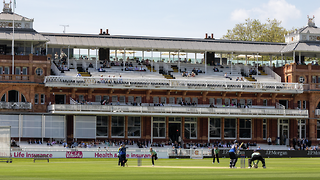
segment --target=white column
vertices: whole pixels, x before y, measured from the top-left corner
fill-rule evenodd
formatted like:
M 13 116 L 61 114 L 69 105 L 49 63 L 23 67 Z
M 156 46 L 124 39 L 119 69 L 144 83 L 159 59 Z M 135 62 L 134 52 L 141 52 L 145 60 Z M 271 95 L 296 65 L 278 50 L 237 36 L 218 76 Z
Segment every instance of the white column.
M 222 53 L 220 53 L 220 65 L 221 67 L 223 62 L 221 61 L 223 61 L 222 58 Z
M 248 61 L 247 57 L 247 53 L 245 56 L 245 65 L 247 65 L 247 59 Z
M 178 72 L 181 72 L 180 65 L 180 49 L 178 52 Z
M 233 70 L 233 62 L 232 64 L 233 60 L 232 62 L 233 58 L 233 51 L 230 56 L 231 68 L 231 75 L 233 72 L 232 68 Z
M 144 51 L 142 51 L 142 60 L 144 60 Z
M 169 53 L 169 63 L 171 63 L 170 52 Z
M 283 67 L 283 54 L 281 52 L 281 61 Z
M 197 61 L 196 62 L 197 58 L 197 53 L 195 53 L 195 57 L 194 61 L 195 65 Z
M 117 55 L 117 49 L 115 49 L 115 61 L 117 61 L 118 60 Z
M 258 54 L 260 53 L 257 53 L 257 75 L 258 77 L 259 70 L 258 67 L 259 69 L 258 60 Z
M 208 118 L 208 143 L 210 143 L 210 118 Z
M 153 48 L 151 51 L 151 65 L 150 72 L 153 72 Z
M 186 58 L 187 62 L 189 62 L 188 57 L 188 53 L 186 53 Z
M 26 55 L 26 42 L 24 41 L 23 54 L 24 55 Z
M 287 57 L 285 55 L 284 59 L 285 57 L 285 64 L 287 64 Z
M 301 64 L 301 52 L 299 52 L 299 64 Z
M 272 66 L 272 61 L 273 59 L 271 54 L 270 57 L 270 64 L 269 62 L 270 65 L 268 66 L 272 67 L 273 65 Z
M 79 58 L 78 58 L 79 60 L 81 56 L 80 47 L 79 49 Z
M 33 54 L 33 42 L 31 42 L 31 54 Z
M 90 49 L 88 49 L 88 60 L 90 60 Z
M 162 53 L 161 55 L 162 52 L 160 50 L 160 62 L 162 62 Z
M 293 59 L 294 63 L 296 63 L 295 60 L 295 51 L 293 51 Z
M 96 46 L 96 66 L 96 68 L 98 63 L 97 62 L 98 62 L 97 51 L 98 50 Z
M 123 58 L 125 62 L 126 60 L 126 49 L 124 47 Z
M 207 51 L 205 51 L 205 74 L 207 74 Z
M 70 46 L 68 44 L 68 53 L 67 55 L 68 67 L 69 70 L 69 63 L 70 65 L 69 60 L 70 55 L 69 50 Z

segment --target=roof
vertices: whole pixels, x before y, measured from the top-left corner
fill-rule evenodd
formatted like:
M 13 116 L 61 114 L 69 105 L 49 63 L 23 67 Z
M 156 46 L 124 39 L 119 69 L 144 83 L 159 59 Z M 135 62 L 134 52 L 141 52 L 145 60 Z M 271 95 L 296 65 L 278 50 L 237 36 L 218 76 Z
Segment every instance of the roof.
M 36 31 L 32 29 L 22 28 L 15 28 L 15 32 L 14 33 L 16 42 L 17 41 L 44 41 L 42 42 L 48 41 L 45 37 Z M 12 28 L 0 28 L 0 40 L 12 40 Z
M 2 12 L 1 14 L 0 12 L 0 19 L 3 20 L 8 20 L 12 21 L 13 19 L 13 13 Z M 20 15 L 15 13 L 14 14 L 14 20 L 17 21 L 22 21 L 24 19 L 25 21 L 29 21 L 33 22 L 34 20 Z
M 134 50 L 149 50 L 153 49 L 155 51 L 176 51 L 180 50 L 182 52 L 196 52 L 211 51 L 219 53 L 220 52 L 224 53 L 225 52 L 229 53 L 231 52 L 238 53 L 257 54 L 255 53 L 264 54 L 280 54 L 281 49 L 287 44 L 281 43 L 259 42 L 240 41 L 222 40 L 207 39 L 185 38 L 158 37 L 136 36 L 110 35 L 75 34 L 46 33 L 45 33 L 40 33 L 49 40 L 48 45 L 51 47 L 59 47 L 65 45 L 70 45 L 70 48 L 107 48 Z

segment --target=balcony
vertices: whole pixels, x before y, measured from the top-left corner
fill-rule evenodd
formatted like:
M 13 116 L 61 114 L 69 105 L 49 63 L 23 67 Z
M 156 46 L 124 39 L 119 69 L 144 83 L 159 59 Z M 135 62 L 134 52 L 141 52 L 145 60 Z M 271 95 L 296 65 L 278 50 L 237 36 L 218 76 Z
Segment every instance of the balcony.
M 35 76 L 27 75 L 20 75 L 4 74 L 0 74 L 0 81 L 12 81 L 27 82 L 31 80 L 33 81 L 34 77 Z
M 8 109 L 23 110 L 31 110 L 32 108 L 32 103 L 24 102 L 0 102 L 0 109 Z
M 55 76 L 46 76 L 44 83 L 48 87 L 72 87 L 77 88 L 81 87 L 86 88 L 113 88 L 130 89 L 134 88 L 137 89 L 151 89 L 174 90 L 188 90 L 211 91 L 226 91 L 249 92 L 266 92 L 271 93 L 276 92 L 297 94 L 303 92 L 303 84 L 295 83 L 274 83 L 267 82 L 263 83 L 255 82 L 238 82 L 216 81 L 195 81 L 191 80 L 159 79 L 124 79 L 114 78 L 106 79 L 100 82 L 100 78 L 86 77 Z
M 174 107 L 146 106 L 119 106 L 97 105 L 85 105 L 55 104 L 48 106 L 48 112 L 54 114 L 60 114 L 83 115 L 140 115 L 142 114 L 146 116 L 173 116 L 196 117 L 232 117 L 265 118 L 308 118 L 308 110 L 284 109 L 269 109 L 247 108 L 216 108 L 190 107 L 184 106 Z

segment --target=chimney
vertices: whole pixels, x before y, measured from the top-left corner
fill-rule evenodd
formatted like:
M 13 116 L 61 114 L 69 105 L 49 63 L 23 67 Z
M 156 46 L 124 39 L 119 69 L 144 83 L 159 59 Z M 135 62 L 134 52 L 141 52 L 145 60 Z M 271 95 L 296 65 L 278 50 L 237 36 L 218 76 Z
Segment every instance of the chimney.
M 109 35 L 108 29 L 106 29 L 106 35 Z
M 211 38 L 214 39 L 213 33 L 211 33 Z
M 99 35 L 103 34 L 102 33 L 102 29 L 100 29 L 100 34 Z
M 206 40 L 208 38 L 208 34 L 206 32 L 205 37 Z

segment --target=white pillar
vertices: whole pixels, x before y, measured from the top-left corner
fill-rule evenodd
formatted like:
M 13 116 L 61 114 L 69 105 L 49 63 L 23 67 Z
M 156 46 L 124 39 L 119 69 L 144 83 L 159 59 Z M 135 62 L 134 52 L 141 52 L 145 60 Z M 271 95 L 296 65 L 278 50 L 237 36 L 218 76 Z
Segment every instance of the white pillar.
M 162 62 L 162 53 L 161 55 L 162 52 L 160 50 L 160 62 Z
M 169 53 L 169 63 L 171 63 L 170 52 Z
M 151 51 L 151 65 L 150 72 L 153 72 L 153 48 Z
M 178 72 L 181 72 L 180 65 L 180 49 L 178 52 Z
M 195 57 L 194 61 L 195 65 L 197 61 L 196 62 L 197 58 L 197 53 L 195 53 Z
M 118 60 L 117 55 L 117 49 L 115 49 L 115 61 L 117 61 Z
M 258 60 L 258 54 L 260 53 L 257 53 L 257 75 L 258 77 L 259 70 L 258 67 L 259 69 Z
M 233 70 L 233 62 L 232 64 L 233 56 L 233 51 L 230 56 L 231 66 L 231 75 L 233 72 L 232 68 Z
M 281 61 L 283 67 L 283 54 L 281 52 Z
M 68 53 L 67 56 L 68 66 L 68 70 L 69 68 L 69 63 L 70 65 L 69 60 L 70 55 L 69 50 L 70 46 L 68 44 L 68 51 L 67 49 Z
M 144 51 L 142 51 L 142 60 L 144 60 Z
M 285 64 L 287 64 L 287 57 L 285 55 L 284 59 L 285 57 Z
M 301 52 L 299 52 L 299 64 L 301 64 Z
M 90 49 L 88 49 L 88 60 L 90 60 Z
M 24 44 L 23 55 L 26 55 L 26 42 L 24 40 Z
M 98 63 L 97 62 L 98 62 L 97 51 L 98 50 L 96 46 L 96 66 L 96 68 Z
M 207 74 L 207 51 L 205 51 L 205 74 Z
M 80 47 L 79 49 L 79 58 L 78 58 L 79 60 L 81 56 Z
M 245 65 L 247 65 L 247 53 L 245 56 Z
M 46 41 L 46 51 L 45 55 L 49 54 L 48 53 L 48 43 Z
M 272 61 L 273 59 L 271 54 L 270 56 L 270 65 L 268 66 L 272 67 L 273 66 Z
M 293 51 L 293 59 L 294 63 L 296 63 L 295 58 L 295 51 Z
M 31 42 L 31 54 L 33 54 L 33 42 Z
M 189 62 L 188 57 L 188 53 L 186 53 L 186 58 L 187 62 Z M 190 63 L 191 63 L 191 62 L 190 61 Z
M 123 58 L 125 62 L 126 60 L 126 49 L 124 47 Z
M 223 62 L 222 61 L 222 53 L 220 53 L 220 65 L 221 67 Z

